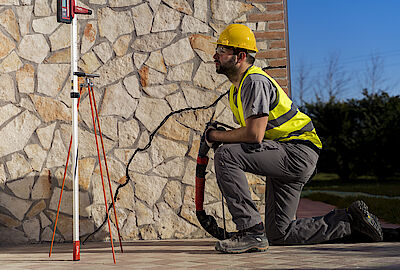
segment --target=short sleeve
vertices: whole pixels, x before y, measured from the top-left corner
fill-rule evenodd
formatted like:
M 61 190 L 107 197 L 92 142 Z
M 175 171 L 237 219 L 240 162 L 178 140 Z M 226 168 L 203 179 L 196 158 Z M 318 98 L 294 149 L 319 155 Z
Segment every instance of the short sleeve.
M 257 74 L 252 74 L 247 77 L 243 83 L 241 91 L 241 98 L 244 115 L 245 120 L 246 119 L 252 116 L 259 115 L 269 115 L 270 104 L 272 104 L 275 99 L 276 93 L 276 89 L 270 81 L 264 76 Z

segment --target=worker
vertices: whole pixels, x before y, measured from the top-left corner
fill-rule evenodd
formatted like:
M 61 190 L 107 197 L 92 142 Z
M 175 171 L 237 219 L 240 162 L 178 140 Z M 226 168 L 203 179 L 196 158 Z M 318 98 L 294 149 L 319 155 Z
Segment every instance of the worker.
M 241 127 L 231 130 L 219 130 L 211 125 L 205 132 L 206 142 L 212 147 L 222 143 L 215 151 L 214 159 L 216 178 L 238 232 L 228 239 L 218 241 L 215 246 L 216 250 L 225 253 L 238 253 L 256 251 L 266 251 L 269 244 L 278 245 L 309 244 L 326 242 L 353 234 L 363 235 L 372 241 L 382 241 L 382 231 L 378 219 L 368 211 L 366 204 L 361 201 L 354 202 L 346 209 L 336 209 L 321 217 L 294 219 L 302 189 L 314 172 L 322 145 L 310 118 L 299 110 L 274 79 L 260 68 L 253 65 L 257 49 L 254 33 L 247 26 L 239 24 L 230 24 L 219 36 L 214 56 L 216 72 L 225 75 L 231 83 L 229 98 L 230 106 L 236 120 Z M 252 200 L 245 172 L 266 176 L 266 200 L 265 227 L 255 203 Z

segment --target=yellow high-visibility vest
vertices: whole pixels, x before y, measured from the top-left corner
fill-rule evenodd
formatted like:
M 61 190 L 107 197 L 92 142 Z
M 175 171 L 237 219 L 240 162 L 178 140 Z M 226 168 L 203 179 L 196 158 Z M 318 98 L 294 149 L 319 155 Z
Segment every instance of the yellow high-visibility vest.
M 317 134 L 310 118 L 305 114 L 299 111 L 298 109 L 287 95 L 274 79 L 272 78 L 259 67 L 251 66 L 247 71 L 240 84 L 237 93 L 236 103 L 234 97 L 236 87 L 232 84 L 229 95 L 230 106 L 233 113 L 238 122 L 242 127 L 246 127 L 241 99 L 241 89 L 244 81 L 249 74 L 259 74 L 264 76 L 270 80 L 277 90 L 275 103 L 270 104 L 270 108 L 267 127 L 265 132 L 264 139 L 286 142 L 293 140 L 311 141 L 317 148 L 322 149 L 322 144 Z

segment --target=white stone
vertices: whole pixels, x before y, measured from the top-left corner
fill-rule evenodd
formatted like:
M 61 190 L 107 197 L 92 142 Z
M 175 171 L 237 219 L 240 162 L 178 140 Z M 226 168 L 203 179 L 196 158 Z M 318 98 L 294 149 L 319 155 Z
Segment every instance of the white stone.
M 70 35 L 71 28 L 70 24 L 61 24 L 61 25 L 56 31 L 51 34 L 49 38 L 51 46 L 51 51 L 56 51 L 65 48 L 70 47 L 71 42 L 69 41 L 71 40 Z
M 128 35 L 124 35 L 119 37 L 113 45 L 113 49 L 117 56 L 119 57 L 125 55 L 127 51 L 129 48 L 129 44 L 131 40 L 132 36 L 130 34 Z
M 35 116 L 29 112 L 26 111 L 19 115 L 6 125 L 0 132 L 0 136 L 6 143 L 0 144 L 0 156 L 4 156 L 17 151 L 22 150 L 28 141 L 34 131 L 40 124 L 40 120 Z
M 192 14 L 192 10 L 187 0 L 163 0 L 163 2 L 164 2 L 168 5 L 174 9 L 189 15 Z
M 172 81 L 190 81 L 192 80 L 192 76 L 194 65 L 192 62 L 186 62 L 188 63 L 184 63 L 177 66 L 172 67 L 168 73 L 167 78 L 167 80 Z
M 159 125 L 165 116 L 171 112 L 170 108 L 165 100 L 159 99 L 142 97 L 139 102 L 138 106 L 135 113 L 136 118 L 151 132 Z
M 150 68 L 146 66 L 143 66 L 141 70 L 140 69 L 139 74 L 141 78 L 141 84 L 144 88 L 145 87 L 149 85 L 156 85 L 163 84 L 166 76 L 166 74 L 159 72 L 154 69 Z
M 17 153 L 13 155 L 12 156 L 11 160 L 6 162 L 7 167 L 11 177 L 11 179 L 16 179 L 20 178 L 29 173 L 32 171 L 32 168 L 25 158 L 20 154 Z
M 39 114 L 41 118 L 44 122 L 50 122 L 54 120 L 70 121 L 71 117 L 71 110 L 62 102 L 56 100 L 52 98 L 47 98 L 42 96 L 30 94 L 29 96 L 34 104 L 36 110 Z
M 121 116 L 127 118 L 134 113 L 138 103 L 137 99 L 132 98 L 123 87 L 121 83 L 117 83 L 106 88 L 103 99 L 102 105 L 100 111 L 100 115 L 112 115 Z
M 103 5 L 107 3 L 107 0 L 89 0 L 89 3 L 92 4 L 99 5 Z
M 44 228 L 52 224 L 51 223 L 51 222 L 49 218 L 48 218 L 42 211 L 39 215 L 41 223 L 41 227 Z
M 151 147 L 151 158 L 154 164 L 157 165 L 163 162 L 167 159 L 173 157 L 184 157 L 188 149 L 187 145 L 166 139 L 163 138 L 159 136 L 155 136 L 153 140 Z
M 25 35 L 21 41 L 18 47 L 18 52 L 19 56 L 25 59 L 32 61 L 36 63 L 41 63 L 45 58 L 49 52 L 50 50 L 46 40 L 42 34 L 34 34 L 32 35 Z
M 138 226 L 140 226 L 148 224 L 154 224 L 153 213 L 154 212 L 150 209 L 144 204 L 139 201 L 137 201 L 135 206 L 135 210 L 137 222 Z
M 39 241 L 40 229 L 40 224 L 38 219 L 37 218 L 33 218 L 31 219 L 25 220 L 22 225 L 25 233 L 31 241 L 32 240 L 33 240 L 37 242 Z
M 137 152 L 133 158 L 128 169 L 134 172 L 143 173 L 143 174 L 149 171 L 152 167 L 152 165 L 149 154 L 148 153 L 138 152 Z M 132 155 L 133 154 L 129 155 L 132 156 Z
M 160 4 L 161 0 L 148 0 L 150 6 L 154 13 L 155 12 L 157 11 Z
M 178 178 L 182 177 L 182 176 L 184 172 L 184 162 L 185 158 L 183 157 L 179 157 L 172 160 L 162 163 L 159 165 L 154 169 L 154 173 L 162 177 L 169 177 Z
M 157 13 L 155 15 L 151 32 L 162 32 L 172 30 L 174 30 L 179 26 L 180 22 L 181 14 L 177 11 L 168 7 L 165 5 L 161 4 L 158 9 Z
M 100 122 L 102 134 L 109 137 L 111 139 L 116 141 L 118 138 L 117 128 L 118 122 L 117 118 L 112 116 L 100 116 Z
M 205 22 L 209 21 L 207 20 L 208 16 L 207 17 L 208 5 L 208 1 L 200 0 L 194 0 L 194 17 L 204 22 Z
M 34 3 L 34 12 L 35 16 L 39 17 L 42 16 L 48 16 L 51 14 L 51 10 L 47 0 L 35 0 Z
M 205 33 L 210 31 L 211 29 L 207 24 L 203 22 L 198 19 L 191 16 L 185 15 L 182 21 L 182 27 L 181 25 L 182 33 Z
M 15 44 L 13 40 L 9 38 L 1 32 L 0 33 L 0 59 L 4 58 L 6 56 L 15 48 Z
M 106 37 L 112 44 L 116 40 L 118 36 L 125 34 L 131 33 L 134 29 L 134 27 L 131 15 L 129 11 L 125 11 L 117 12 L 109 8 L 102 8 L 98 10 L 98 21 L 99 33 L 101 37 Z
M 167 72 L 167 70 L 165 66 L 163 57 L 160 50 L 153 52 L 150 55 L 150 56 L 145 63 L 148 66 L 160 72 L 165 73 Z
M 38 87 L 37 91 L 51 97 L 55 97 L 62 89 L 62 86 L 65 80 L 69 76 L 70 66 L 67 64 L 41 64 L 38 66 L 37 75 Z
M 96 144 L 94 136 L 94 133 L 92 133 L 79 129 L 78 133 L 79 139 L 79 152 L 80 158 L 83 158 L 93 156 L 97 156 Z M 71 136 L 71 125 L 61 125 L 61 129 L 63 138 L 65 145 L 69 145 L 70 140 Z M 104 137 L 103 136 L 103 141 L 106 153 L 115 146 L 116 142 L 113 141 Z M 62 159 L 64 160 L 66 156 L 66 154 Z
M 32 177 L 25 177 L 25 178 L 11 182 L 9 182 L 7 183 L 7 187 L 18 197 L 22 199 L 29 199 L 29 198 L 32 188 L 34 182 L 34 178 Z
M 137 69 L 140 69 L 146 60 L 148 56 L 147 54 L 138 53 L 134 53 L 133 56 L 135 65 Z
M 0 164 L 0 188 L 4 189 L 6 181 L 7 181 L 6 173 L 4 167 L 4 165 L 2 164 Z
M 149 23 L 153 21 L 153 16 L 151 11 L 147 3 L 143 3 L 143 4 L 136 6 L 132 8 L 132 15 L 135 26 L 135 28 L 137 36 L 145 35 L 150 33 L 151 27 L 152 25 L 153 24 Z
M 18 19 L 20 32 L 22 36 L 24 36 L 29 33 L 30 29 L 30 25 L 33 8 L 33 6 L 29 5 L 25 6 L 21 6 L 15 7 L 17 12 Z
M 91 180 L 91 185 L 92 189 L 91 195 L 92 193 L 93 204 L 98 205 L 102 205 L 104 208 L 104 200 L 103 185 L 102 180 L 100 174 L 93 174 Z M 111 204 L 112 203 L 109 186 L 107 178 L 107 176 L 103 174 L 103 178 L 105 191 L 107 200 L 107 204 Z M 117 188 L 118 184 L 112 181 L 111 182 L 112 195 L 114 196 Z
M 0 75 L 0 100 L 8 101 L 9 102 L 16 102 L 14 84 L 14 82 L 12 78 L 9 74 L 4 74 Z
M 156 223 L 155 226 L 159 234 L 162 239 L 179 238 L 186 238 L 190 237 L 190 234 L 196 231 L 198 228 L 190 224 L 181 218 L 176 214 L 173 211 L 165 202 L 162 202 L 157 204 L 159 215 L 159 219 Z
M 93 173 L 96 160 L 95 158 L 86 158 L 78 160 L 79 180 L 79 185 L 81 190 L 87 190 L 89 189 L 91 177 Z
M 0 72 L 5 73 L 7 73 L 15 71 L 21 68 L 23 64 L 17 54 L 14 51 L 6 57 L 0 65 Z
M 187 164 L 185 169 L 185 173 L 182 179 L 182 182 L 188 185 L 190 185 L 194 186 L 195 182 L 196 168 L 196 162 L 191 161 L 189 160 Z
M 190 60 L 195 56 L 192 49 L 188 38 L 184 38 L 182 39 L 181 39 L 177 42 L 163 49 L 162 52 L 164 57 L 165 63 L 169 66 L 175 66 Z
M 50 148 L 53 137 L 54 130 L 56 125 L 56 123 L 54 123 L 52 124 L 42 128 L 38 128 L 36 132 L 37 132 L 38 137 L 41 144 L 45 150 L 49 150 Z
M 33 66 L 29 64 L 26 64 L 20 69 L 16 72 L 16 79 L 18 87 L 18 91 L 21 93 L 32 93 L 34 92 L 35 80 L 35 70 Z
M 165 193 L 164 198 L 165 200 L 171 208 L 175 209 L 179 208 L 182 204 L 182 198 L 181 183 L 177 181 L 169 181 L 166 185 L 165 189 Z
M 20 41 L 20 37 L 19 28 L 16 18 L 15 14 L 12 9 L 7 9 L 1 13 L 0 16 L 0 23 L 13 38 L 18 42 Z
M 185 108 L 189 107 L 188 106 L 184 97 L 182 93 L 181 92 L 177 92 L 166 97 L 166 99 L 171 107 L 173 111 L 179 110 Z
M 107 176 L 107 172 L 104 160 L 102 160 L 102 164 L 101 162 L 103 172 L 103 176 L 106 178 L 110 177 L 110 180 L 121 184 L 126 182 L 125 175 L 125 166 L 124 166 L 117 160 L 113 158 L 107 156 L 108 174 Z M 93 172 L 96 175 L 101 176 L 100 170 L 100 166 L 98 165 L 97 165 Z
M 193 81 L 196 86 L 202 87 L 208 89 L 213 90 L 218 86 L 225 82 L 227 80 L 225 76 L 220 74 L 217 74 L 215 70 L 215 64 L 213 63 L 201 63 L 194 77 Z
M 90 50 L 95 43 L 96 42 L 97 30 L 97 22 L 95 21 L 91 21 L 87 23 L 84 30 L 83 36 L 81 40 L 81 54 L 84 54 Z
M 109 6 L 112 7 L 121 7 L 130 6 L 138 4 L 142 2 L 142 0 L 109 0 Z
M 126 89 L 130 95 L 134 98 L 139 98 L 141 97 L 141 93 L 138 78 L 134 75 L 131 76 L 127 77 L 124 78 L 123 83 Z
M 4 207 L 12 213 L 17 219 L 22 221 L 26 212 L 27 212 L 30 207 L 32 203 L 32 202 L 25 200 L 20 199 L 13 196 L 11 196 L 5 193 L 0 191 L 0 205 Z
M 132 173 L 132 180 L 135 186 L 135 194 L 138 199 L 145 201 L 151 208 L 160 197 L 165 186 L 168 180 L 167 179 L 156 176 L 140 175 L 142 174 Z
M 83 71 L 86 73 L 94 73 L 101 65 L 100 60 L 99 62 L 97 58 L 94 53 L 94 52 L 91 51 L 86 54 L 82 56 L 78 62 L 78 67 Z
M 133 67 L 132 54 L 128 54 L 124 56 L 116 58 L 101 67 L 97 72 L 101 77 L 94 80 L 96 86 L 100 88 L 101 87 L 112 83 L 125 77 L 130 73 L 134 71 Z
M 169 44 L 174 39 L 177 34 L 173 32 L 159 32 L 161 33 L 157 33 L 146 35 L 136 38 L 131 47 L 135 50 L 146 52 L 150 52 L 161 49 L 162 48 Z
M 27 155 L 30 160 L 31 158 L 30 165 L 31 165 L 33 170 L 37 171 L 41 171 L 42 166 L 47 156 L 47 151 L 43 150 L 38 144 L 28 144 L 24 149 L 24 150 Z
M 186 100 L 190 108 L 191 107 L 199 107 L 209 105 L 213 103 L 217 98 L 218 97 L 214 92 L 208 91 L 204 91 L 187 84 L 182 84 L 182 90 L 184 94 Z
M 0 107 L 0 126 L 11 118 L 15 116 L 22 110 L 12 104 L 9 103 L 2 107 Z
M 17 0 L 1 0 L 0 3 L 0 5 L 19 5 L 19 1 Z
M 239 17 L 244 13 L 252 9 L 254 7 L 250 4 L 246 4 L 242 2 L 230 0 L 211 0 L 211 10 L 213 15 L 213 19 L 222 21 L 226 24 L 230 23 L 232 20 Z
M 80 117 L 91 130 L 93 129 L 93 122 L 92 113 L 89 95 L 85 97 L 81 98 L 80 102 L 79 111 Z M 95 102 L 96 103 L 96 107 L 99 113 L 99 101 L 101 100 L 102 96 L 102 95 L 97 88 L 94 88 L 94 100 L 92 95 L 92 103 L 93 107 Z M 96 115 L 94 114 L 95 119 L 96 119 Z M 96 128 L 97 126 L 97 121 L 96 123 Z
M 136 213 L 134 212 L 130 212 L 122 229 L 121 232 L 123 240 L 132 240 L 137 239 L 139 231 L 136 225 Z
M 65 159 L 67 155 L 67 150 L 63 143 L 59 130 L 55 130 L 54 137 L 53 141 L 52 146 L 49 152 L 46 164 L 46 168 L 50 168 L 57 167 L 65 165 Z
M 48 199 L 50 198 L 52 189 L 51 184 L 51 173 L 49 169 L 44 169 L 40 174 L 34 185 L 31 196 L 33 200 L 44 199 Z
M 36 32 L 43 34 L 51 34 L 59 25 L 59 23 L 57 21 L 56 16 L 49 16 L 51 17 L 46 17 L 34 20 L 33 19 L 32 26 L 33 30 Z
M 133 120 L 135 119 L 125 122 L 121 122 L 121 120 L 118 124 L 119 144 L 120 149 L 121 148 L 126 147 L 131 147 L 134 143 L 137 138 L 140 130 L 137 120 Z
M 106 63 L 112 56 L 112 49 L 109 43 L 107 42 L 103 42 L 93 48 L 93 50 L 103 63 Z
M 73 192 L 64 190 L 63 192 L 63 196 L 60 207 L 60 212 L 63 213 L 67 214 L 72 215 L 72 208 Z M 89 200 L 89 196 L 87 192 L 79 192 L 79 214 L 82 216 L 87 217 L 88 215 L 86 208 L 90 205 Z M 57 187 L 54 190 L 50 200 L 49 209 L 57 211 L 58 205 L 61 189 Z M 103 200 L 103 204 L 104 206 L 104 202 Z
M 144 92 L 150 96 L 150 97 L 159 98 L 163 98 L 166 96 L 179 89 L 179 86 L 176 84 L 168 84 L 166 85 L 151 86 L 145 87 L 143 88 Z

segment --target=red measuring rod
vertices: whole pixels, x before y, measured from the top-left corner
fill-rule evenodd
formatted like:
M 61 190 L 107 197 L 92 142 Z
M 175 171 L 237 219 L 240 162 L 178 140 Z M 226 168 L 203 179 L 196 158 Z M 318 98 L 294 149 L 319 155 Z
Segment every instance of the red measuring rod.
M 85 14 L 89 15 L 92 14 L 92 11 L 88 9 L 81 7 L 75 5 L 75 0 L 57 0 L 57 22 L 70 24 L 75 14 Z

